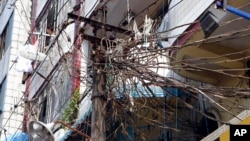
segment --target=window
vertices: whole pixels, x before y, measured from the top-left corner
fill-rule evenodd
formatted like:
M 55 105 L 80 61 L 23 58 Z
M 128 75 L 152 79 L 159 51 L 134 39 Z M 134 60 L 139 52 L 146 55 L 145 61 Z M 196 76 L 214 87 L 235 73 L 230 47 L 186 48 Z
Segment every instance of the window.
M 47 19 L 47 26 L 46 30 L 48 34 L 53 34 L 55 29 L 56 19 L 56 2 L 54 1 L 53 0 L 48 9 L 48 13 L 46 14 L 48 14 Z
M 46 121 L 47 117 L 47 96 L 40 96 L 39 99 L 39 121 L 43 121 L 41 122 L 47 123 L 47 119 Z
M 7 31 L 8 23 L 0 36 L 0 61 L 2 59 L 7 49 L 6 45 L 6 41 Z
M 41 52 L 47 52 L 48 47 L 51 41 L 51 35 L 55 34 L 56 19 L 56 15 L 57 1 L 53 0 L 47 8 L 46 12 L 45 13 L 42 18 L 41 18 L 39 27 L 37 27 L 38 29 L 43 35 L 41 38 L 40 48 L 39 48 Z
M 59 100 L 55 92 L 56 91 L 55 88 L 53 88 L 55 89 L 51 88 L 55 86 L 49 86 L 48 84 L 47 93 L 47 116 L 48 122 L 53 122 L 51 121 L 55 120 L 56 114 L 58 113 L 57 108 L 58 110 Z
M 39 116 L 39 121 L 41 121 L 45 123 L 48 123 L 54 120 L 58 111 L 57 111 L 59 103 L 58 104 L 59 100 L 55 92 L 52 88 L 52 86 L 48 85 L 44 88 L 44 89 L 39 95 L 39 112 L 38 110 Z

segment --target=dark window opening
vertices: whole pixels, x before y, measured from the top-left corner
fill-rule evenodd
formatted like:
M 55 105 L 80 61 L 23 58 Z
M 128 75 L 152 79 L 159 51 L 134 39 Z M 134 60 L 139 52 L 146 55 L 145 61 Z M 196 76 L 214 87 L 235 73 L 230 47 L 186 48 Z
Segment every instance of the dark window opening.
M 3 80 L 0 84 L 0 115 L 1 115 L 3 111 L 4 99 L 5 95 L 4 94 L 4 88 L 6 84 L 6 78 L 5 76 Z
M 44 99 L 41 103 L 40 105 L 41 109 L 40 107 L 39 121 L 46 123 L 46 119 L 47 107 L 47 97 L 48 96 L 44 97 Z
M 197 132 L 196 130 L 197 136 L 197 141 L 202 139 L 211 133 L 218 128 L 218 124 L 217 121 L 211 119 L 206 117 L 203 117 L 200 122 L 197 128 Z M 209 113 L 205 113 L 209 116 L 215 119 L 217 118 L 213 115 L 214 114 Z M 215 141 L 219 141 L 218 139 Z
M 45 13 L 43 17 L 40 18 L 38 22 L 40 22 L 40 23 L 37 27 L 37 31 L 41 33 L 42 34 L 38 36 L 40 36 L 39 51 L 45 53 L 47 52 L 49 44 L 50 44 L 52 38 L 51 37 L 55 34 L 56 28 L 57 23 L 56 25 L 57 18 L 56 20 L 57 10 L 58 1 L 54 0 L 49 4 L 49 6 L 47 8 Z
M 6 45 L 6 41 L 7 31 L 8 23 L 0 36 L 0 61 L 2 59 L 7 49 Z
M 48 34 L 52 34 L 54 31 L 55 26 L 56 22 L 56 16 L 55 18 L 56 14 L 56 2 L 53 1 L 49 7 L 48 11 L 47 22 L 47 27 L 46 31 Z
M 48 8 L 47 14 L 47 18 L 46 21 L 47 19 L 46 25 L 47 23 L 46 30 L 46 34 L 52 35 L 53 33 L 54 35 L 56 23 L 56 11 L 57 3 L 56 1 L 52 1 Z M 50 44 L 51 36 L 46 36 L 45 42 L 45 46 L 48 46 Z

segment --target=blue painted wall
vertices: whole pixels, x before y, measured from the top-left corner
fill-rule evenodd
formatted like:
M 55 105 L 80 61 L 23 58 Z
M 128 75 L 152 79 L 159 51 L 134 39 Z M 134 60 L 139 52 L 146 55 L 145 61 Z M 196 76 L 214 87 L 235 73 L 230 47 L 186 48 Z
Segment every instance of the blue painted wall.
M 9 20 L 8 23 L 7 27 L 6 25 L 7 31 L 6 46 L 5 46 L 7 51 L 8 49 L 9 51 L 5 53 L 3 58 L 1 59 L 5 58 L 4 62 L 5 61 L 8 61 L 3 63 L 4 66 L 0 66 L 1 69 L 5 69 L 5 73 L 0 74 L 0 79 L 2 79 L 0 83 L 1 87 L 0 92 L 0 110 L 3 111 L 4 107 L 4 103 L 6 92 L 6 88 L 7 78 L 8 80 L 7 75 L 9 67 L 10 53 L 12 37 L 13 25 L 14 19 L 13 15 L 8 19 L 5 20 Z M 2 113 L 0 116 L 0 128 L 2 124 Z

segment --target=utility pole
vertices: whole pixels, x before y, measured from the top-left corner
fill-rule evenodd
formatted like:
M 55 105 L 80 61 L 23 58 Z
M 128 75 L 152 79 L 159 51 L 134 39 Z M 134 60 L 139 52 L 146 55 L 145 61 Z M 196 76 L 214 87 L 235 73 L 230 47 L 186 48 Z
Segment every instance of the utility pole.
M 93 85 L 92 104 L 91 135 L 91 140 L 94 141 L 106 141 L 106 128 L 105 123 L 107 98 L 106 87 L 106 75 L 104 71 L 103 71 L 105 66 L 106 60 L 105 56 L 106 46 L 100 46 L 101 39 L 106 36 L 106 31 L 112 31 L 120 33 L 127 35 L 131 35 L 131 32 L 122 28 L 117 27 L 106 23 L 107 8 L 105 7 L 103 8 L 98 10 L 98 14 L 94 16 L 98 18 L 94 20 L 76 15 L 72 13 L 68 13 L 68 17 L 71 19 L 78 20 L 90 25 L 94 27 L 94 36 L 89 35 L 85 34 L 82 35 L 82 38 L 91 42 L 94 44 L 92 48 L 91 58 L 92 62 L 93 74 Z M 102 44 L 105 45 L 105 43 Z
M 96 44 L 95 43 L 92 49 L 92 57 L 93 65 L 92 63 L 93 71 L 93 87 L 92 102 L 91 133 L 91 140 L 94 141 L 106 141 L 106 127 L 105 123 L 106 111 L 106 103 L 107 103 L 106 99 L 106 95 L 105 91 L 106 87 L 106 75 L 104 71 L 105 63 L 105 56 L 104 58 L 105 52 L 105 47 L 97 44 Z M 97 17 L 97 21 L 101 22 L 106 23 L 106 8 L 105 8 L 98 10 Z M 105 37 L 106 32 L 104 28 L 95 28 L 93 32 L 94 32 L 95 37 L 101 38 Z

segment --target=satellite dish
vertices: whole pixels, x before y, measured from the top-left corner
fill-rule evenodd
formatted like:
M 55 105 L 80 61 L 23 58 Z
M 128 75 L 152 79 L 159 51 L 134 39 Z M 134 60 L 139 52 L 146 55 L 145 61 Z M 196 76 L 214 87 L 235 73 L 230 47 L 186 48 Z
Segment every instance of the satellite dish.
M 48 60 L 48 57 L 46 58 L 47 55 L 43 53 L 36 51 L 35 52 L 35 48 L 34 45 L 26 44 L 28 45 L 25 45 L 18 51 L 19 55 L 25 58 L 32 60 L 41 61 Z
M 32 138 L 36 141 L 53 141 L 55 140 L 53 135 L 52 130 L 53 129 L 55 124 L 53 123 L 45 124 L 39 121 L 31 121 L 29 124 L 29 136 L 30 134 Z

